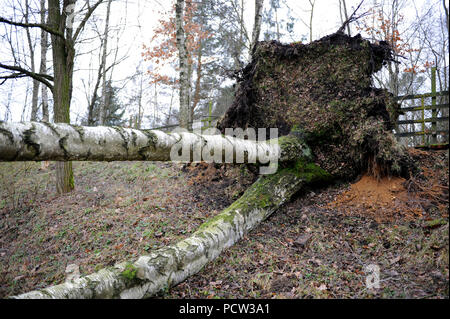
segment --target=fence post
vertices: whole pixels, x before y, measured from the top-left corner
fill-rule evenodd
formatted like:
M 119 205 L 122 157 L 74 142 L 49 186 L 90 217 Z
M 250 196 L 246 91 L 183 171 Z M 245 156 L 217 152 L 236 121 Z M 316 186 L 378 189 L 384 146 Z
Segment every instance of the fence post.
M 432 117 L 434 121 L 432 123 L 431 127 L 432 133 L 431 144 L 436 144 L 437 142 L 437 136 L 436 132 L 437 128 L 437 124 L 435 120 L 437 117 L 438 110 L 436 108 L 436 67 L 432 67 L 431 70 L 431 81 L 432 101 Z
M 209 123 L 208 127 L 210 128 L 211 127 L 212 117 L 211 119 L 212 113 L 212 102 L 210 99 L 209 104 L 209 119 L 208 123 Z
M 426 132 L 425 121 L 425 98 L 423 97 L 421 97 L 421 125 L 422 133 L 422 144 L 425 145 L 425 136 Z

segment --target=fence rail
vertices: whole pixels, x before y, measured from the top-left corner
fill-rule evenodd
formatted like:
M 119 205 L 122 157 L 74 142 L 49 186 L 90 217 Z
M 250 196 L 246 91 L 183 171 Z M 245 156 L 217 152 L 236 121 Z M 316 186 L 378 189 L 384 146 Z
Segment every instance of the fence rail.
M 437 146 L 448 145 L 448 133 L 449 135 L 448 123 L 446 128 L 442 129 L 437 127 L 437 123 L 442 122 L 449 122 L 449 116 L 438 116 L 439 110 L 448 109 L 449 105 L 448 100 L 449 92 L 447 91 L 436 92 L 436 67 L 431 68 L 431 93 L 408 95 L 395 97 L 397 101 L 402 102 L 406 100 L 420 100 L 420 106 L 411 106 L 400 108 L 401 113 L 405 115 L 409 113 L 417 112 L 421 112 L 420 119 L 412 120 L 397 120 L 396 125 L 396 138 L 405 137 L 422 136 L 422 145 L 413 145 L 419 147 L 433 145 Z M 399 132 L 399 125 L 405 125 L 408 124 L 421 124 L 421 129 L 417 132 L 414 127 L 412 132 Z M 444 97 L 447 96 L 446 103 L 437 104 L 437 97 Z M 431 98 L 431 105 L 425 105 L 425 98 Z M 442 136 L 444 140 L 444 143 L 439 144 L 437 136 Z M 425 111 L 431 110 L 431 117 L 427 118 L 425 116 Z M 426 127 L 425 123 L 431 123 L 431 128 Z M 428 137 L 431 136 L 431 143 Z
M 421 94 L 412 95 L 396 96 L 397 100 L 406 100 L 413 99 L 426 98 L 442 96 L 445 96 L 449 94 L 449 91 L 441 91 L 443 92 L 438 92 L 432 93 L 434 92 Z
M 415 120 L 401 120 L 397 121 L 397 124 L 410 124 L 423 123 L 427 123 L 431 122 L 431 123 L 448 121 L 449 119 L 449 117 L 439 117 L 435 118 L 430 118 Z M 431 132 L 430 134 L 432 134 Z
M 219 116 L 213 116 L 212 113 L 212 101 L 209 101 L 208 110 L 208 115 L 202 115 L 200 120 L 189 122 L 188 121 L 188 125 L 192 125 L 199 122 L 201 123 L 201 129 L 202 131 L 207 129 L 213 127 L 213 123 L 217 118 L 218 120 Z M 179 122 L 178 124 L 169 125 L 152 128 L 154 130 L 163 130 L 172 129 L 180 126 Z
M 212 123 L 215 122 L 213 121 L 219 118 L 218 116 L 202 116 L 202 118 L 200 120 L 191 122 L 188 122 L 188 124 L 192 125 L 195 123 L 201 122 L 202 123 L 202 127 L 200 128 L 203 130 L 212 127 Z M 172 129 L 180 126 L 179 122 L 178 124 L 175 124 L 163 126 L 152 128 L 152 130 L 161 130 Z

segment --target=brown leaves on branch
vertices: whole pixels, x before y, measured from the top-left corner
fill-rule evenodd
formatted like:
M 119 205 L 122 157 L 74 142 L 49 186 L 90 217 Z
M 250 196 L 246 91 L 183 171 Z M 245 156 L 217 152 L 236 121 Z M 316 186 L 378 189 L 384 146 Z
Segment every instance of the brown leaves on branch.
M 402 72 L 409 73 L 424 73 L 429 68 L 433 66 L 434 62 L 427 61 L 423 64 L 413 63 L 412 54 L 416 52 L 420 52 L 422 48 L 414 48 L 410 42 L 404 37 L 399 29 L 399 26 L 405 17 L 400 12 L 394 22 L 386 13 L 379 9 L 372 8 L 356 28 L 359 32 L 364 32 L 379 40 L 383 40 L 390 44 L 396 55 L 404 58 L 406 54 L 410 56 L 410 66 L 405 68 Z
M 163 69 L 169 65 L 173 65 L 177 71 L 179 66 L 175 63 L 178 61 L 178 52 L 176 44 L 175 6 L 173 6 L 168 18 L 160 19 L 158 27 L 154 29 L 154 33 L 149 46 L 144 44 L 142 54 L 144 61 L 148 61 L 152 64 L 152 69 L 147 71 L 152 79 L 150 83 L 160 83 L 168 85 L 178 85 L 178 80 L 163 73 Z M 202 41 L 213 36 L 207 31 L 203 30 L 203 25 L 194 21 L 195 17 L 198 12 L 198 5 L 190 0 L 187 0 L 184 15 L 184 29 L 186 36 L 186 45 L 189 65 L 191 66 L 200 52 Z

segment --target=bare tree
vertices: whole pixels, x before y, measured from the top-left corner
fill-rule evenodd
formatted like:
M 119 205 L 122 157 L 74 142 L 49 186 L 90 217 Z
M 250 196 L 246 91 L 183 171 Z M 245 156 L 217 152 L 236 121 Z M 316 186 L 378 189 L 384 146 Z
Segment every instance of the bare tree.
M 309 28 L 310 38 L 310 42 L 312 42 L 313 36 L 313 18 L 314 12 L 315 0 L 309 0 L 310 6 L 311 7 L 310 14 Z
M 97 0 L 93 6 L 90 6 L 88 1 L 84 5 L 85 13 L 76 29 L 74 29 L 75 5 L 77 0 L 65 0 L 61 2 L 58 0 L 48 0 L 48 23 L 30 23 L 29 21 L 19 22 L 0 17 L 0 22 L 14 26 L 25 28 L 27 30 L 31 28 L 38 28 L 50 34 L 52 48 L 53 64 L 53 76 L 43 74 L 30 70 L 18 65 L 7 65 L 0 62 L 0 67 L 13 72 L 8 78 L 17 78 L 28 76 L 46 85 L 51 91 L 53 95 L 53 110 L 55 123 L 70 123 L 70 105 L 72 94 L 72 83 L 75 53 L 75 44 L 88 20 L 94 11 L 104 0 Z M 63 193 L 71 191 L 74 187 L 73 171 L 71 162 L 57 162 L 56 169 L 56 188 L 58 193 Z M 60 143 L 64 144 L 64 137 L 61 137 Z
M 101 67 L 103 75 L 102 80 L 103 78 L 102 87 L 102 101 L 100 105 L 99 122 L 102 126 L 105 122 L 105 119 L 107 106 L 106 91 L 107 90 L 106 83 L 107 82 L 106 77 L 106 66 L 107 50 L 108 38 L 109 28 L 109 24 L 111 5 L 112 0 L 108 0 L 107 6 L 105 26 L 104 37 L 102 42 L 103 50 L 101 63 Z
M 37 121 L 38 103 L 39 85 L 39 81 L 33 78 L 32 89 L 32 96 L 31 118 L 30 116 L 31 121 Z M 30 64 L 32 72 L 36 72 L 35 53 L 35 42 L 31 35 L 30 28 L 25 28 L 30 58 Z M 29 0 L 25 0 L 24 17 L 25 23 L 29 24 L 30 12 L 30 7 Z
M 262 13 L 263 7 L 263 0 L 255 0 L 255 15 L 253 28 L 252 37 L 252 41 L 250 47 L 250 54 L 252 54 L 256 44 L 259 39 L 259 37 L 261 30 Z
M 184 0 L 177 0 L 175 9 L 176 13 L 176 41 L 177 47 L 179 54 L 179 63 L 180 85 L 179 96 L 180 110 L 179 119 L 180 127 L 184 128 L 189 129 L 190 108 L 189 94 L 190 90 L 190 81 L 188 67 L 188 59 L 186 46 L 186 42 L 185 31 L 183 25 L 183 20 L 185 3 Z
M 298 17 L 298 18 L 303 25 L 309 29 L 309 41 L 312 42 L 313 36 L 313 24 L 312 24 L 314 12 L 315 0 L 308 0 L 308 1 L 310 5 L 310 10 L 306 10 L 304 11 L 310 13 L 310 18 L 308 23 L 304 21 L 301 17 Z
M 339 0 L 339 6 L 341 21 L 343 23 L 349 19 L 348 14 L 346 3 L 346 1 L 344 0 Z M 350 25 L 351 24 L 347 24 L 347 32 L 349 36 L 351 36 Z M 345 21 L 344 19 L 345 17 Z
M 41 29 L 41 37 L 40 41 L 41 49 L 40 67 L 39 72 L 41 74 L 47 74 L 47 61 L 48 39 L 48 34 L 45 30 Z M 42 115 L 42 120 L 48 122 L 49 122 L 48 95 L 47 87 L 43 84 L 41 87 L 41 93 Z M 45 0 L 40 0 L 40 23 L 44 26 L 46 23 L 46 13 Z

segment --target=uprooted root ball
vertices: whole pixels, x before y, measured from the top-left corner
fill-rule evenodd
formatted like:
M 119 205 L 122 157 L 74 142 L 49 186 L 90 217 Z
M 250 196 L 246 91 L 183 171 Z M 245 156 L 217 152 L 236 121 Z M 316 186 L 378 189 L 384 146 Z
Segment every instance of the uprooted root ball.
M 392 60 L 392 50 L 386 42 L 374 44 L 358 36 L 351 37 L 338 32 L 306 45 L 300 43 L 282 44 L 275 41 L 259 42 L 251 61 L 242 71 L 235 100 L 217 127 L 224 132 L 226 128 L 264 128 L 275 127 L 279 129 L 279 135 L 286 135 L 293 131 L 305 139 L 314 152 L 317 164 L 337 178 L 350 180 L 363 171 L 368 170 L 375 175 L 398 174 L 406 177 L 410 169 L 414 166 L 400 145 L 396 141 L 391 131 L 398 114 L 399 106 L 388 91 L 372 87 L 371 76 Z

